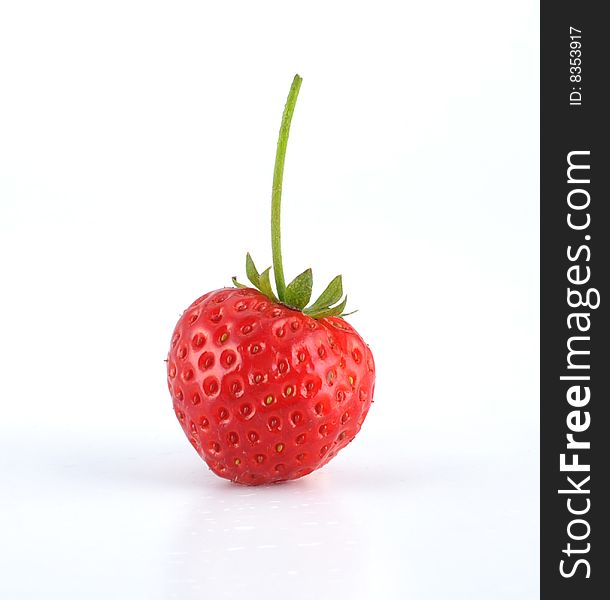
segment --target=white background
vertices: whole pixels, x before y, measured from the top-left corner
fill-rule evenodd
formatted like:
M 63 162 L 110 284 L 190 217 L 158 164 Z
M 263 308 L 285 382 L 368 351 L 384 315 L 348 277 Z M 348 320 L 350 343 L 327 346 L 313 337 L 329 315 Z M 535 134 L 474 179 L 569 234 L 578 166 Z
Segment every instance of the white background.
M 28 2 L 0 4 L 0 504 L 0 598 L 211 599 L 217 598 L 526 600 L 538 597 L 538 8 L 535 1 L 310 2 Z M 216 478 L 193 451 L 175 420 L 165 382 L 165 358 L 173 325 L 184 308 L 201 293 L 230 284 L 230 275 L 243 275 L 244 252 L 251 251 L 261 268 L 271 263 L 268 225 L 273 158 L 282 108 L 295 71 L 304 77 L 288 150 L 284 191 L 284 253 L 288 277 L 312 265 L 317 291 L 340 271 L 355 315 L 349 319 L 371 346 L 377 361 L 376 401 L 358 439 L 324 469 L 298 482 L 265 488 L 242 488 Z

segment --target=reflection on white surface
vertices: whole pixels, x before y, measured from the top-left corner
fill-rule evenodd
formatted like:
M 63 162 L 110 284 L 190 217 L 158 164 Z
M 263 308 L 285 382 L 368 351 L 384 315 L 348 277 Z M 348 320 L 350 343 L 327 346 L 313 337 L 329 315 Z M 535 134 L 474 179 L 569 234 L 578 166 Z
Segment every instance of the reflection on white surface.
M 207 592 L 222 597 L 251 597 L 255 594 L 277 597 L 289 586 L 296 588 L 293 597 L 314 598 L 320 595 L 320 580 L 324 581 L 324 593 L 330 595 L 348 593 L 352 596 L 357 595 L 357 583 L 366 561 L 366 544 L 362 543 L 361 534 L 348 513 L 337 499 L 330 498 L 317 479 L 310 479 L 268 488 L 237 489 L 229 482 L 211 486 L 211 493 L 196 495 L 178 523 L 176 536 L 168 542 L 167 570 L 168 598 L 203 598 Z
M 534 598 L 537 580 L 536 483 L 525 455 L 485 460 L 454 451 L 441 454 L 418 451 L 425 439 L 387 446 L 373 440 L 352 447 L 320 471 L 298 481 L 266 487 L 250 488 L 234 485 L 211 474 L 174 427 L 167 443 L 150 443 L 65 436 L 28 446 L 19 438 L 2 435 L 3 475 L 0 560 L 5 572 L 0 580 L 0 597 L 13 599 L 48 598 L 104 598 L 205 600 L 216 598 L 277 599 L 289 595 L 291 600 L 348 597 L 355 600 L 374 598 L 432 600 L 444 598 L 509 600 Z M 381 462 L 368 454 L 373 446 L 386 461 Z

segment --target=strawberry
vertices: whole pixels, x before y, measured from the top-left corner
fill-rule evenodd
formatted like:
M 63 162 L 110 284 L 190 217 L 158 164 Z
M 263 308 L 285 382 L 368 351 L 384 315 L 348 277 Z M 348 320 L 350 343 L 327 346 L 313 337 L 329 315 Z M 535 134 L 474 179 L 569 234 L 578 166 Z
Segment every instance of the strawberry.
M 306 270 L 286 286 L 281 256 L 280 221 L 281 190 L 286 149 L 290 125 L 302 79 L 296 75 L 285 108 L 278 142 L 272 194 L 272 253 L 276 292 L 272 287 L 270 279 L 271 266 L 259 274 L 250 255 L 246 254 L 246 273 L 254 288 L 246 287 L 233 278 L 234 287 L 220 289 L 203 295 L 189 306 L 178 321 L 173 334 L 167 361 L 168 384 L 176 416 L 189 440 L 214 473 L 238 483 L 256 485 L 300 478 L 323 466 L 354 438 L 360 429 L 372 402 L 375 382 L 375 368 L 372 353 L 358 333 L 343 319 L 345 306 L 341 276 L 335 277 L 315 302 L 309 305 L 313 280 L 311 269 Z

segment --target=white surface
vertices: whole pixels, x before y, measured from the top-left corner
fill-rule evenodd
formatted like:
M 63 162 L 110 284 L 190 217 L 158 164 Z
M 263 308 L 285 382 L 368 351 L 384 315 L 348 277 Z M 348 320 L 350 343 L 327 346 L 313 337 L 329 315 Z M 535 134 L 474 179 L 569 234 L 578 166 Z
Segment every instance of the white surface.
M 299 3 L 104 2 L 3 3 L 0 9 L 0 362 L 3 382 L 0 424 L 0 597 L 9 599 L 52 598 L 292 598 L 527 600 L 538 597 L 538 18 L 536 3 L 443 2 Z M 261 267 L 270 261 L 268 218 L 273 157 L 281 112 L 292 76 L 297 70 L 304 78 L 287 156 L 283 219 L 287 277 L 312 265 L 317 288 L 342 271 L 352 307 L 360 310 L 350 320 L 372 347 L 377 363 L 376 401 L 357 440 L 320 472 L 288 485 L 252 489 L 233 486 L 208 473 L 177 425 L 165 385 L 164 360 L 171 331 L 181 311 L 201 293 L 228 284 L 250 250 Z

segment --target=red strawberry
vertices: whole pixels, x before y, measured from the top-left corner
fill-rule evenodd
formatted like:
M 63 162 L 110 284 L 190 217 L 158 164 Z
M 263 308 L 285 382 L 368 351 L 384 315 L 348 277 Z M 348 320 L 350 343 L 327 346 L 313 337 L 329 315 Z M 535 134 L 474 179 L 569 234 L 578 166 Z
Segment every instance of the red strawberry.
M 360 336 L 343 319 L 332 317 L 318 320 L 269 300 L 257 290 L 224 288 L 207 294 L 191 305 L 180 319 L 175 329 L 168 361 L 169 384 L 176 414 L 191 443 L 216 474 L 240 483 L 255 484 L 298 478 L 320 467 L 351 441 L 359 430 L 371 403 L 374 385 L 374 366 L 371 352 Z
M 246 258 L 247 276 L 257 289 L 247 288 L 233 279 L 236 288 L 225 288 L 208 293 L 197 300 L 185 311 L 175 327 L 167 362 L 169 387 L 175 412 L 187 436 L 199 454 L 217 475 L 239 483 L 255 485 L 299 478 L 324 465 L 358 433 L 372 401 L 375 379 L 375 368 L 371 351 L 355 330 L 341 317 L 346 304 L 343 294 L 341 276 L 336 277 L 313 304 L 306 308 L 311 296 L 313 274 L 309 268 L 286 286 L 284 281 L 279 229 L 282 175 L 289 128 L 301 81 L 296 75 L 284 111 L 277 151 L 272 200 L 272 248 L 277 297 L 271 286 L 269 268 L 259 274 L 249 254 Z

